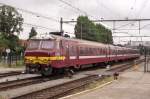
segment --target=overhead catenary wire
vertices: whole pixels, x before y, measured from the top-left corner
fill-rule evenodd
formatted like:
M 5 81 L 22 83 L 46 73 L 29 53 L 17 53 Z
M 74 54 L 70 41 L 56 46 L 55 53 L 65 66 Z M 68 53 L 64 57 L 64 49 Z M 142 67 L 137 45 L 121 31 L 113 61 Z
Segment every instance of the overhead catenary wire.
M 38 17 L 49 20 L 55 22 L 60 23 L 60 21 L 54 18 L 47 16 L 43 15 L 39 13 L 34 12 L 27 10 L 21 8 L 15 7 L 14 6 L 3 3 L 0 3 L 0 5 L 4 5 L 12 7 L 16 9 L 25 13 L 27 13 L 35 16 Z M 38 25 L 27 23 L 24 22 L 23 24 L 34 27 L 37 27 L 42 29 L 55 30 L 56 32 L 56 29 L 52 29 L 52 28 L 45 27 Z M 65 23 L 71 26 L 75 26 L 69 23 Z
M 86 14 L 84 15 L 88 15 L 87 12 L 84 11 L 78 8 L 67 2 L 63 0 L 58 0 L 61 2 L 71 7 L 72 8 L 73 8 L 80 12 Z
M 38 17 L 39 17 L 53 21 L 58 22 L 60 21 L 58 20 L 57 20 L 51 17 L 43 15 L 39 13 L 34 12 L 27 10 L 21 8 L 15 7 L 14 6 L 2 3 L 0 3 L 0 5 L 3 5 L 10 6 L 18 10 L 29 14 L 34 15 Z
M 76 7 L 73 5 L 63 0 L 57 0 L 67 5 L 72 8 L 73 8 L 87 16 L 91 17 L 95 19 L 98 19 L 96 18 L 92 15 L 89 14 L 85 11 L 77 7 Z
M 112 13 L 117 16 L 121 17 L 121 14 L 117 12 L 112 10 L 112 9 L 107 7 L 107 6 L 102 3 L 102 0 L 96 0 L 97 3 L 101 5 L 99 6 L 101 6 L 107 10 L 108 13 L 108 10 L 111 14 Z M 103 11 L 100 12 L 102 13 Z M 102 8 L 100 9 L 102 10 Z M 100 3 L 100 1 L 101 1 L 101 2 Z
M 136 4 L 136 0 L 134 0 L 133 5 L 131 6 L 127 15 L 127 17 L 131 15 L 130 14 L 135 8 Z
M 29 23 L 22 23 L 25 25 L 37 28 L 50 30 L 57 31 L 56 29 L 52 28 L 50 28 L 42 26 Z

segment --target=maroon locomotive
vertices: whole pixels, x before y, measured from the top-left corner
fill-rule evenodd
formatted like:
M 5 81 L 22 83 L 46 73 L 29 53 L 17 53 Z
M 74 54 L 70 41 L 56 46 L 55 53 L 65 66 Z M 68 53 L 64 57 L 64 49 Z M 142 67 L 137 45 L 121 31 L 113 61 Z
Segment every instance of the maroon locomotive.
M 38 72 L 42 74 L 43 75 L 48 75 L 52 74 L 55 70 L 60 70 L 74 68 L 81 68 L 83 65 L 90 64 L 106 63 L 111 62 L 122 60 L 132 59 L 140 57 L 139 52 L 137 49 L 134 49 L 116 46 L 89 41 L 83 40 L 74 39 L 66 38 L 59 36 L 51 35 L 51 37 L 47 39 L 31 39 L 25 52 L 25 57 L 26 71 L 29 72 Z

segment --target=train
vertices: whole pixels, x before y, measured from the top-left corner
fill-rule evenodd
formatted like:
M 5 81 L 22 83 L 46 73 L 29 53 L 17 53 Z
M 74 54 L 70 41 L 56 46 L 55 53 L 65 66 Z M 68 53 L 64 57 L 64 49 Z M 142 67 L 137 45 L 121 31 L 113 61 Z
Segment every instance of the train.
M 96 64 L 107 63 L 105 64 L 112 62 L 123 61 L 131 59 L 135 59 L 140 57 L 139 50 L 137 49 L 128 48 L 124 47 L 116 46 L 109 44 L 105 44 L 97 42 L 85 40 L 75 39 L 71 38 L 67 38 L 60 36 L 55 35 L 51 35 L 47 38 L 34 38 L 30 39 L 27 45 L 27 47 L 24 54 L 25 56 L 24 60 L 25 62 L 26 68 L 26 72 L 31 73 L 39 73 L 42 75 L 47 76 L 53 74 L 53 72 L 60 71 L 62 71 L 66 69 L 79 69 L 89 64 L 95 65 Z

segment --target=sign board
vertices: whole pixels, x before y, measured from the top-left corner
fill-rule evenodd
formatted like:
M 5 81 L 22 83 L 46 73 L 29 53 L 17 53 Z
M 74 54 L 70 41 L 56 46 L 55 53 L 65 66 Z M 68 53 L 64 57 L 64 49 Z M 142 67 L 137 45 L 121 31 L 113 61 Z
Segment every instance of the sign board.
M 10 53 L 10 49 L 6 49 L 6 53 Z

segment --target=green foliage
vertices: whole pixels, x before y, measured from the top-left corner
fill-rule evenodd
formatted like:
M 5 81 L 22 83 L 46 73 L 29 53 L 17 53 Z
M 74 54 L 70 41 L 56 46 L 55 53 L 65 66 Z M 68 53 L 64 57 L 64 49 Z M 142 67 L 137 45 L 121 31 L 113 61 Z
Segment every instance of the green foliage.
M 105 43 L 109 43 L 111 44 L 113 43 L 112 34 L 111 30 L 108 29 L 104 26 L 100 24 L 95 24 L 91 21 L 89 20 L 87 16 L 79 16 L 77 19 L 77 23 L 75 27 L 75 34 L 77 38 L 82 39 L 80 38 L 84 39 L 94 41 Z
M 17 38 L 19 37 L 15 35 L 15 33 L 19 34 L 21 30 L 22 32 L 23 28 L 22 30 L 23 19 L 22 16 L 19 14 L 15 8 L 8 6 L 3 5 L 5 6 L 0 6 L 0 46 L 6 48 L 10 48 L 11 50 L 15 50 L 15 49 L 18 45 L 19 38 Z
M 8 42 L 9 42 L 4 36 L 0 34 L 0 48 L 3 48 L 1 47 L 6 48 L 8 47 Z
M 34 27 L 33 28 L 32 26 L 31 31 L 29 34 L 29 39 L 33 38 L 32 37 L 37 35 L 37 33 Z

